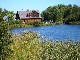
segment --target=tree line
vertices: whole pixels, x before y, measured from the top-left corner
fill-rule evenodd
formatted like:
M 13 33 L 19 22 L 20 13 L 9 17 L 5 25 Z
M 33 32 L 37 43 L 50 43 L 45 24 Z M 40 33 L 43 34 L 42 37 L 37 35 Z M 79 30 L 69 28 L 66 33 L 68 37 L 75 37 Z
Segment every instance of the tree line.
M 70 5 L 72 4 L 67 5 L 59 4 L 60 5 L 52 6 L 49 7 L 41 13 L 42 17 L 44 17 L 44 21 L 50 21 L 50 20 L 54 22 L 54 23 L 57 22 L 61 22 L 65 24 L 69 24 L 71 22 L 79 22 L 80 20 L 80 7 L 76 5 Z

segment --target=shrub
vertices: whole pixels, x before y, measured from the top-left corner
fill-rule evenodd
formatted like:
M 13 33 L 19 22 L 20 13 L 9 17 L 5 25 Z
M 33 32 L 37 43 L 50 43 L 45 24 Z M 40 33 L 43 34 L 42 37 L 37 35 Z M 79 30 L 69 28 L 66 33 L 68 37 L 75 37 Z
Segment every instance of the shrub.
M 56 26 L 57 25 L 63 24 L 63 21 L 60 21 L 56 22 Z
M 7 27 L 9 27 L 8 24 L 8 23 L 2 21 L 1 23 L 0 21 L 0 60 L 5 60 L 12 52 L 11 48 L 8 46 L 12 43 L 11 39 L 11 35 L 8 31 L 9 28 Z
M 80 25 L 80 21 L 75 21 L 77 22 L 69 22 L 69 24 Z
M 23 33 L 25 34 L 15 36 L 12 38 L 13 42 L 12 46 L 11 44 L 11 48 L 12 48 L 14 52 L 8 59 L 9 60 L 40 60 L 39 54 L 41 53 L 42 48 L 40 42 L 39 36 L 36 36 L 38 35 L 33 32 L 29 32 L 27 33 Z
M 79 60 L 80 58 L 80 44 L 79 46 L 80 42 L 79 44 L 74 43 L 70 41 L 71 42 L 67 41 L 69 42 L 63 42 L 57 41 L 54 43 L 50 41 L 46 42 L 45 41 L 43 48 L 44 48 L 42 54 L 42 59 L 45 60 Z
M 24 33 L 21 35 L 16 35 L 12 37 L 13 43 L 12 45 L 11 43 L 11 47 L 14 52 L 8 59 L 9 60 L 80 60 L 80 42 L 67 41 L 65 42 L 60 41 L 52 42 L 48 40 L 44 41 L 42 41 L 39 35 L 35 33 L 30 31 L 31 32 Z
M 7 22 L 11 25 L 16 24 L 22 24 L 22 21 L 20 20 L 10 20 Z
M 41 23 L 39 22 L 33 22 L 29 24 L 33 25 L 35 27 L 40 26 Z

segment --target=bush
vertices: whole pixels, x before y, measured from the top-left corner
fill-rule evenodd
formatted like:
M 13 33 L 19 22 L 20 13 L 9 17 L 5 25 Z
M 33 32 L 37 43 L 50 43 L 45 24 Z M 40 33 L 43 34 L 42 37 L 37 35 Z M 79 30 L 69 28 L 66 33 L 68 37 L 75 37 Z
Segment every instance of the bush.
M 43 47 L 44 49 L 42 53 L 42 59 L 45 60 L 79 60 L 80 58 L 80 43 L 78 44 L 77 44 L 73 42 L 68 42 L 70 41 L 66 42 L 63 42 L 57 41 L 54 43 L 53 43 L 49 41 L 47 43 L 46 41 Z
M 0 60 L 5 60 L 12 52 L 11 48 L 8 46 L 12 43 L 11 39 L 11 35 L 8 31 L 9 28 L 8 23 L 2 21 L 1 23 L 0 21 Z
M 33 25 L 35 27 L 40 26 L 41 23 L 39 22 L 33 22 L 29 24 Z
M 69 22 L 69 24 L 80 25 L 80 21 L 75 21 L 77 22 Z
M 11 25 L 16 24 L 22 24 L 22 21 L 20 20 L 10 20 L 7 22 Z
M 40 60 L 39 54 L 41 53 L 42 48 L 40 42 L 39 36 L 36 36 L 38 35 L 33 32 L 29 32 L 27 33 L 23 33 L 25 34 L 15 36 L 12 38 L 13 42 L 12 46 L 11 44 L 11 48 L 12 48 L 14 52 L 8 59 L 9 60 Z
M 48 40 L 44 41 L 42 41 L 39 35 L 35 33 L 30 31 L 31 32 L 24 33 L 21 35 L 16 35 L 12 37 L 13 43 L 11 46 L 11 47 L 14 52 L 8 59 L 9 60 L 80 60 L 80 42 L 76 42 L 68 41 L 64 42 L 60 41 L 52 42 Z
M 57 25 L 63 24 L 63 21 L 60 21 L 56 22 L 56 26 Z

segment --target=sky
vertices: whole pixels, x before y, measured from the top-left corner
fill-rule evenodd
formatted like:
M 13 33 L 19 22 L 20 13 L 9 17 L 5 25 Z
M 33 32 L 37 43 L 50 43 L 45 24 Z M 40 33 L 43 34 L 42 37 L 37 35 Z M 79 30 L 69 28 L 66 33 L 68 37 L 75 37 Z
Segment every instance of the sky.
M 70 4 L 74 5 L 75 4 L 79 6 L 80 6 L 80 0 L 0 0 L 0 8 L 6 9 L 12 11 L 16 12 L 17 11 L 21 11 L 23 8 L 24 11 L 28 9 L 31 10 L 39 10 L 41 12 L 50 6 L 59 5 L 57 4 L 62 4 L 66 5 Z

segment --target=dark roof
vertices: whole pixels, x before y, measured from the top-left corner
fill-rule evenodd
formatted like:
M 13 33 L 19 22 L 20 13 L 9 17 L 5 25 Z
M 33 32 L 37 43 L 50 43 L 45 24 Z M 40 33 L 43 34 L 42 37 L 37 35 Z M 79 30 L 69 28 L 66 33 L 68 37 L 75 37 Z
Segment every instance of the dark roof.
M 24 11 L 18 11 L 18 12 L 20 19 L 25 18 L 34 18 L 30 16 L 31 17 L 27 17 L 27 14 L 34 12 L 32 11 L 37 11 L 35 12 L 39 13 L 39 17 L 33 17 L 36 18 L 41 18 L 41 16 L 38 10 L 28 10 Z

